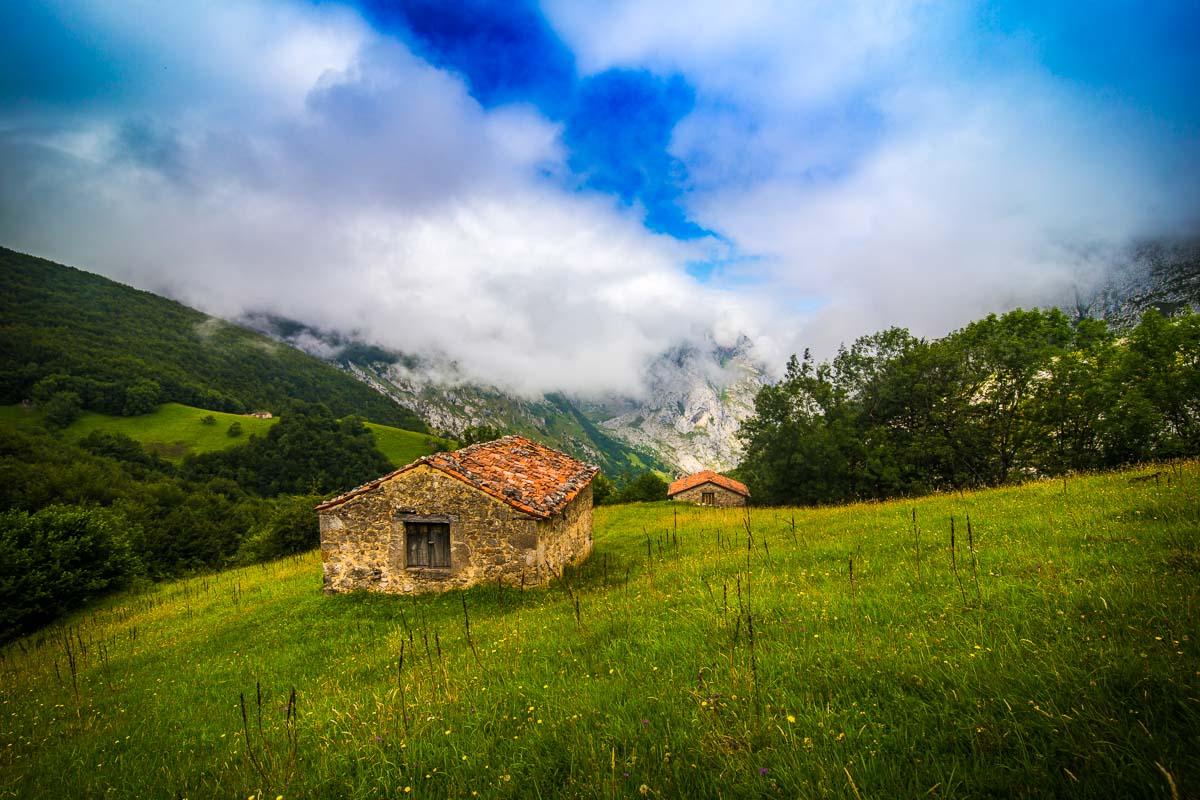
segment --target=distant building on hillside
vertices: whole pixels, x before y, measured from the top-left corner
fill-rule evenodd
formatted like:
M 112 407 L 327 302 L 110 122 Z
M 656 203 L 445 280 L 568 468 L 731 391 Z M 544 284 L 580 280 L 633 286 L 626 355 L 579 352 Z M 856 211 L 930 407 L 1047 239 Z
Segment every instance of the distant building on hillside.
M 248 416 L 261 419 L 272 419 L 273 415 L 271 412 L 263 410 L 259 410 L 257 411 L 251 412 Z
M 743 483 L 710 470 L 706 470 L 680 478 L 669 485 L 667 495 L 671 500 L 708 506 L 731 507 L 746 505 L 750 492 Z
M 520 436 L 509 436 L 457 450 L 424 456 L 404 467 L 317 506 L 326 593 L 363 589 L 391 593 L 414 593 L 459 588 L 483 582 L 542 584 L 568 564 L 582 562 L 592 550 L 592 481 L 599 469 Z

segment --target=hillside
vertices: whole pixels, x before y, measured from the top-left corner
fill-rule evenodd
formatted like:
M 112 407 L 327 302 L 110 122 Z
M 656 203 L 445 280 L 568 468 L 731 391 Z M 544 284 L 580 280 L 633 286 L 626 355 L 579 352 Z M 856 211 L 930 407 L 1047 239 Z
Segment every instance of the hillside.
M 648 366 L 646 375 L 647 391 L 643 398 L 613 398 L 585 405 L 591 417 L 600 421 L 602 429 L 628 444 L 653 453 L 662 461 L 685 473 L 706 469 L 729 470 L 737 466 L 743 452 L 737 435 L 741 423 L 753 414 L 756 393 L 767 381 L 766 367 L 754 357 L 753 343 L 743 335 L 733 346 L 721 346 L 710 340 L 702 347 L 692 344 L 683 344 L 660 356 Z
M 419 431 L 427 429 L 421 418 L 325 362 L 242 327 L 233 325 L 152 293 L 140 291 L 93 274 L 0 247 L 0 404 L 13 404 L 30 397 L 41 380 L 65 375 L 55 384 L 81 395 L 86 408 L 111 413 L 124 413 L 131 387 L 141 383 L 150 392 L 149 405 L 170 401 L 211 409 L 238 412 L 263 408 L 277 413 L 291 401 L 322 402 L 338 416 L 355 414 L 376 422 Z
M 243 444 L 250 435 L 264 435 L 280 418 L 260 419 L 250 416 L 211 411 L 175 403 L 166 403 L 149 414 L 127 417 L 106 415 L 95 412 L 85 412 L 61 433 L 69 441 L 76 442 L 94 431 L 123 434 L 139 442 L 148 452 L 175 462 L 181 461 L 186 455 L 212 452 Z M 373 433 L 377 447 L 397 467 L 433 451 L 436 446 L 451 447 L 454 443 L 431 435 L 368 422 L 367 426 Z M 41 425 L 41 415 L 37 410 L 14 406 L 0 406 L 0 426 L 27 428 Z M 228 430 L 235 421 L 243 429 L 239 437 L 229 437 Z M 212 416 L 213 424 L 205 424 L 203 419 Z
M 1200 791 L 1200 656 L 1196 634 L 1200 464 L 1191 462 L 1002 489 L 824 509 L 753 509 L 747 521 L 736 512 L 653 504 L 596 509 L 596 551 L 583 569 L 547 591 L 489 586 L 434 597 L 323 596 L 317 553 L 114 597 L 63 626 L 0 650 L 0 796 L 361 797 L 711 797 L 1082 796 L 1196 796 Z M 959 532 L 951 561 L 950 516 Z
M 1061 303 L 1062 308 L 1077 316 L 1103 319 L 1116 329 L 1128 329 L 1135 325 L 1146 310 L 1155 309 L 1168 316 L 1187 309 L 1200 310 L 1200 238 L 1178 240 L 1153 240 L 1141 242 L 1127 248 L 1097 280 L 1089 281 L 1078 287 L 1071 302 Z
M 487 426 L 525 435 L 599 466 L 610 476 L 622 481 L 649 469 L 667 471 L 670 467 L 647 448 L 628 444 L 597 423 L 579 402 L 560 393 L 548 393 L 538 397 L 520 397 L 495 386 L 481 384 L 462 374 L 454 363 L 439 359 L 394 352 L 333 332 L 320 330 L 292 320 L 266 315 L 247 316 L 245 323 L 285 343 L 323 357 L 374 390 L 413 411 L 435 429 L 455 437 L 469 427 Z
M 752 342 L 744 336 L 732 346 L 720 346 L 710 339 L 700 344 L 682 343 L 646 365 L 646 393 L 639 397 L 609 396 L 585 399 L 552 392 L 535 398 L 517 396 L 499 387 L 478 383 L 446 359 L 392 352 L 340 334 L 269 315 L 251 315 L 245 323 L 277 339 L 324 358 L 423 417 L 433 428 L 458 435 L 467 427 L 485 425 L 529 435 L 602 466 L 608 475 L 623 479 L 650 468 L 668 473 L 708 468 L 729 469 L 736 466 L 742 449 L 736 435 L 739 424 L 752 412 L 754 395 L 766 380 L 766 368 L 756 359 Z

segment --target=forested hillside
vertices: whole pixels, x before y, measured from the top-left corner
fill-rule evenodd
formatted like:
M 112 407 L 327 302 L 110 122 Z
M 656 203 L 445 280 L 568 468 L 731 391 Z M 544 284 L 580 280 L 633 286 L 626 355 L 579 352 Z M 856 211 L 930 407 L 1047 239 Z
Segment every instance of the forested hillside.
M 388 471 L 393 465 L 375 446 L 375 434 L 356 418 L 337 419 L 322 405 L 297 405 L 261 436 L 251 435 L 245 444 L 185 457 L 179 466 L 147 452 L 140 443 L 124 434 L 95 430 L 73 443 L 38 426 L 0 426 L 0 641 L 53 620 L 67 611 L 135 580 L 155 579 L 265 560 L 317 546 L 317 521 L 311 507 L 322 497 L 342 491 Z
M 46 402 L 55 395 L 74 396 L 84 408 L 111 414 L 144 414 L 163 402 L 172 401 L 219 411 L 241 412 L 261 408 L 277 411 L 293 401 L 320 402 L 338 416 L 354 414 L 376 422 L 422 432 L 428 429 L 415 414 L 329 364 L 242 327 L 232 325 L 175 302 L 95 275 L 0 247 L 0 405 L 31 399 Z
M 1170 319 L 1151 309 L 1134 328 L 1118 336 L 1100 319 L 1069 320 L 1061 311 L 1017 310 L 999 316 L 991 315 L 941 339 L 924 341 L 897 327 L 859 339 L 828 362 L 792 358 L 782 381 L 759 392 L 755 415 L 741 428 L 747 451 L 739 472 L 761 504 L 818 503 L 919 494 L 929 491 L 998 485 L 1017 479 L 1200 454 L 1200 314 L 1187 313 Z

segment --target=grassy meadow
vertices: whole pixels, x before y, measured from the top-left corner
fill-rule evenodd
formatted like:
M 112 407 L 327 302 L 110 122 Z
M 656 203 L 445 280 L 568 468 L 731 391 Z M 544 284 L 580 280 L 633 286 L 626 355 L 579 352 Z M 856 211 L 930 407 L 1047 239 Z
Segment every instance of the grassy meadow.
M 373 433 L 377 448 L 397 467 L 410 463 L 421 456 L 432 452 L 429 443 L 434 442 L 440 443 L 450 449 L 454 447 L 454 442 L 428 434 L 418 433 L 367 421 L 366 425 Z
M 1194 797 L 1200 795 L 1200 580 L 1200 464 L 1192 462 L 973 493 L 831 508 L 727 510 L 640 504 L 595 509 L 595 552 L 585 565 L 546 590 L 492 585 L 436 596 L 323 595 L 317 553 L 129 592 L 0 651 L 0 797 L 806 797 L 878 798 L 932 796 Z
M 251 434 L 264 435 L 280 418 L 260 419 L 249 416 L 208 410 L 175 403 L 165 403 L 149 414 L 129 417 L 115 416 L 86 411 L 62 432 L 67 441 L 77 441 L 97 430 L 112 433 L 120 433 L 139 441 L 147 451 L 177 463 L 187 455 L 205 453 L 243 444 Z M 398 467 L 432 451 L 426 442 L 432 441 L 453 444 L 437 437 L 380 424 L 368 422 L 367 426 L 373 433 L 378 449 Z M 41 412 L 16 405 L 0 406 L 0 425 L 19 428 L 42 426 Z M 238 437 L 230 437 L 227 432 L 234 421 L 240 423 L 243 433 Z M 210 414 L 216 421 L 207 426 L 200 421 Z

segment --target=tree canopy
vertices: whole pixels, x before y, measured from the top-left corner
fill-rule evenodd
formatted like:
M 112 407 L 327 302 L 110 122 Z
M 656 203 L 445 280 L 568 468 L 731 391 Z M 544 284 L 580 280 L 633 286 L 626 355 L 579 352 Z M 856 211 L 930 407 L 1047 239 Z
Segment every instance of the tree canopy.
M 834 502 L 924 493 L 928 491 L 1002 484 L 1014 478 L 1122 465 L 1139 461 L 1200 453 L 1200 315 L 1189 314 L 1169 319 L 1151 310 L 1127 336 L 1119 339 L 1101 321 L 1068 319 L 1061 311 L 1017 310 L 981 319 L 939 340 L 923 340 L 898 327 L 860 338 L 821 364 L 808 355 L 790 358 L 782 380 L 759 391 L 754 414 L 740 429 L 746 452 L 737 474 L 749 484 L 757 502 L 769 504 Z

